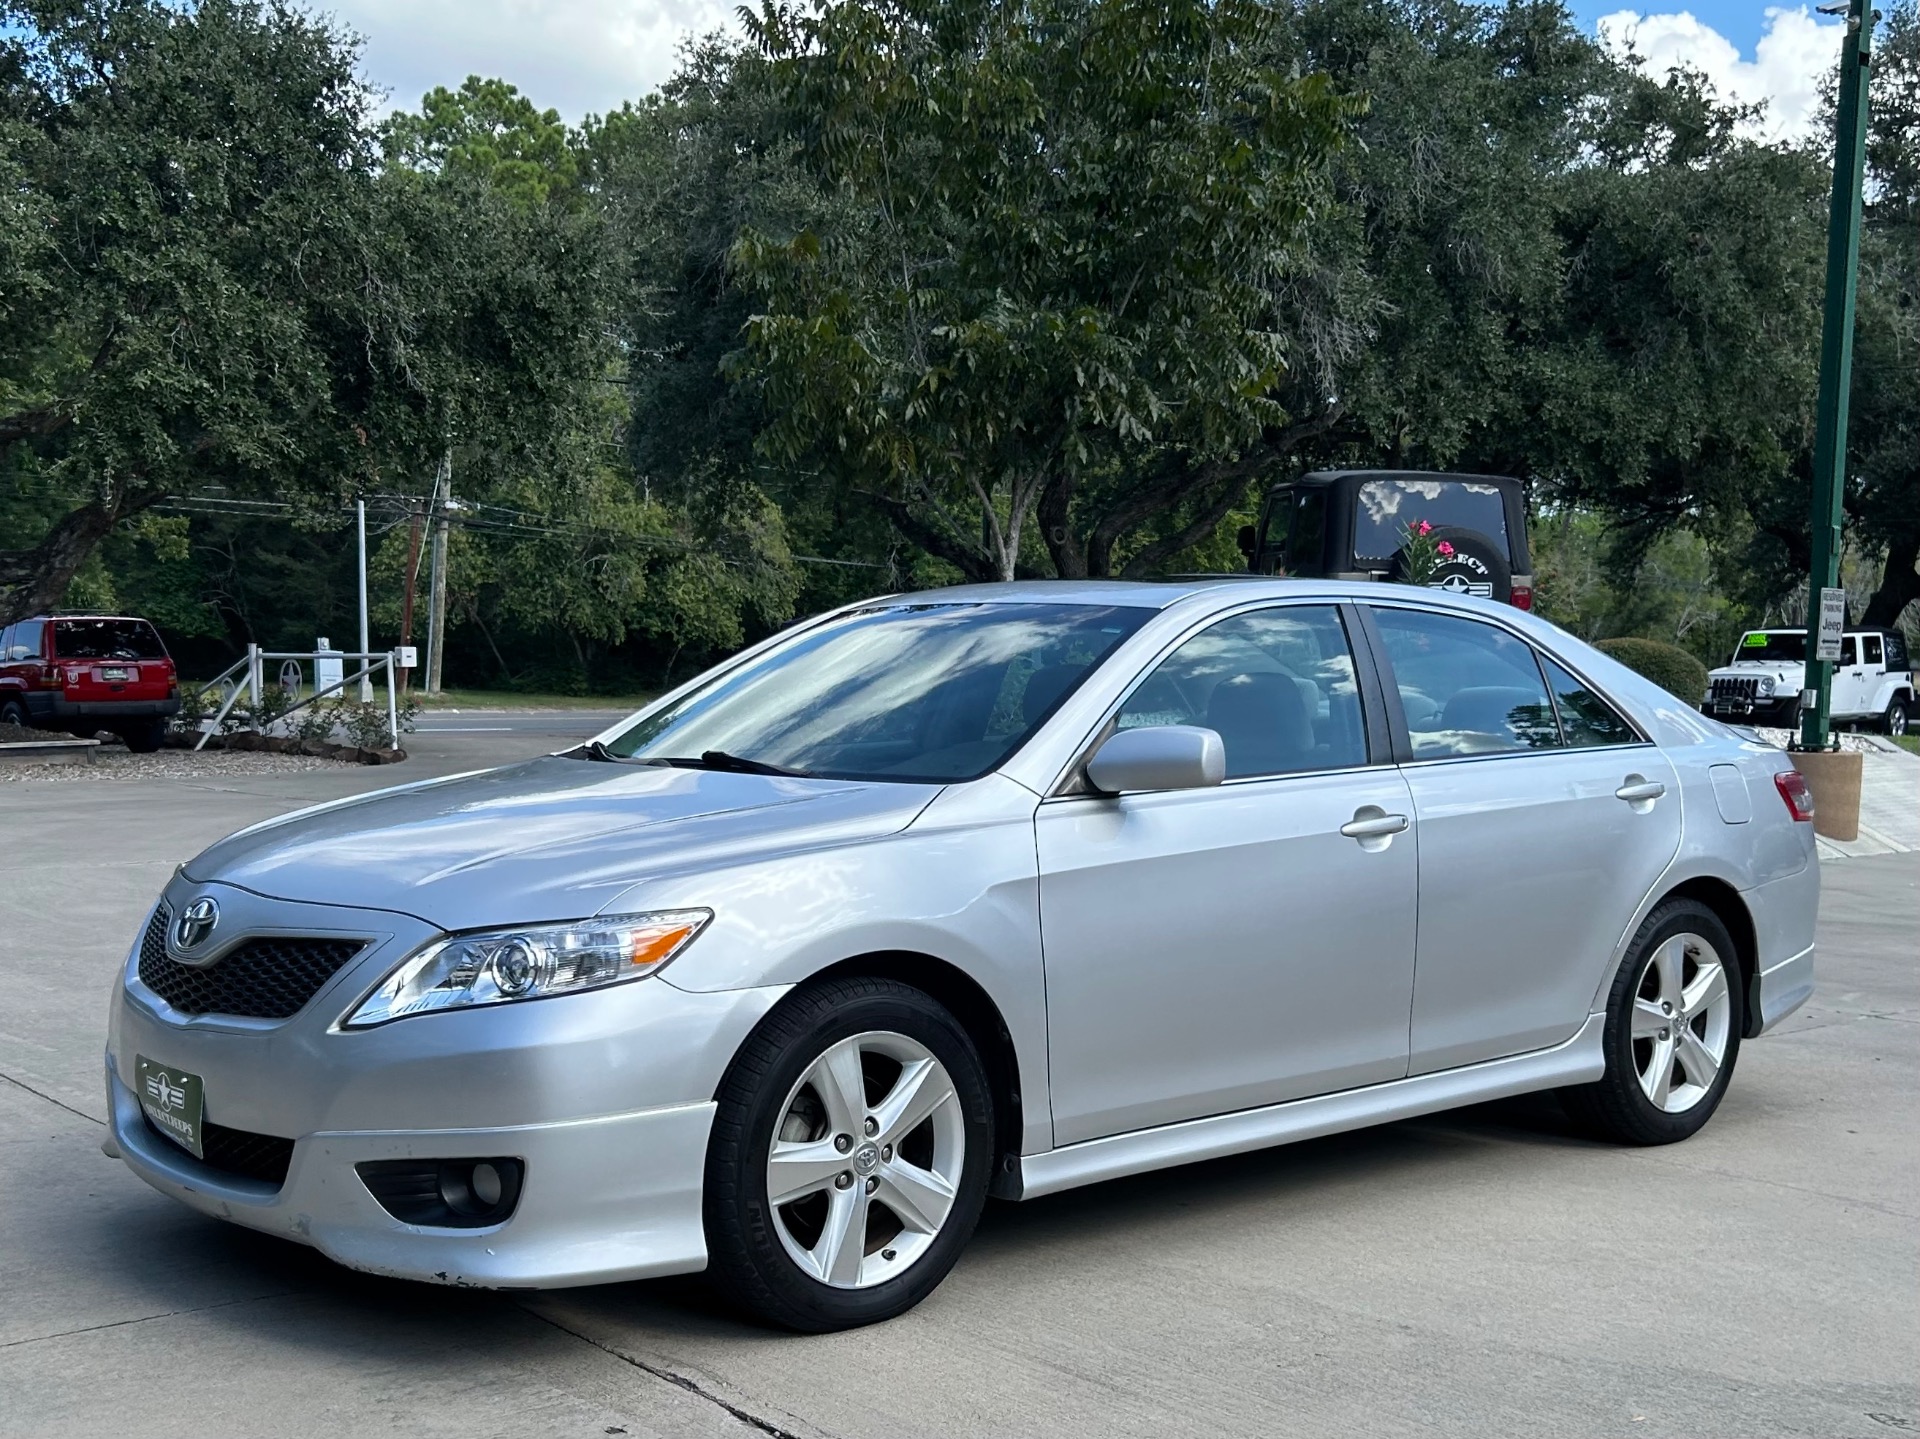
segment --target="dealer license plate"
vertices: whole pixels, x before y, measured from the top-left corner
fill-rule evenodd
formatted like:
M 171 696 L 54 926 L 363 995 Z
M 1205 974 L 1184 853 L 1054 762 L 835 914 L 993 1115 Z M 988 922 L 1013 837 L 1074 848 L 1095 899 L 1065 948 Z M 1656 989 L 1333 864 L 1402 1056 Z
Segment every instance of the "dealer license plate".
M 136 1056 L 136 1088 L 143 1111 L 159 1130 L 198 1158 L 203 1158 L 202 1139 L 204 1088 L 201 1077 L 170 1066 L 161 1065 L 142 1056 Z
M 101 682 L 126 682 L 129 678 L 129 671 L 123 667 L 107 667 L 100 671 Z

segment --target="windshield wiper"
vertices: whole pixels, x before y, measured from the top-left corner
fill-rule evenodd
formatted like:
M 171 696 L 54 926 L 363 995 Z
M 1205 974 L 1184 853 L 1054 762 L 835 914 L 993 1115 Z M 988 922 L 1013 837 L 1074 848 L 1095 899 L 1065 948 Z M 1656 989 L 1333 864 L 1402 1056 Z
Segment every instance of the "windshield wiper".
M 696 757 L 650 757 L 646 762 L 675 767 L 786 777 L 809 777 L 806 772 L 716 750 L 707 750 Z
M 601 741 L 595 740 L 576 747 L 567 753 L 580 756 L 588 760 L 603 762 L 626 763 L 630 761 L 614 752 Z

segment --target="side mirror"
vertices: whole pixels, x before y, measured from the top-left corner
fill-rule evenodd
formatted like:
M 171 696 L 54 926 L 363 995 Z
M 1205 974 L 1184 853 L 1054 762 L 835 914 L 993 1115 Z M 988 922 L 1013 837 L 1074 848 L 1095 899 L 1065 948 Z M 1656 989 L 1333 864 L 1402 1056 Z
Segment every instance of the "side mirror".
M 1243 555 L 1250 560 L 1254 557 L 1257 534 L 1255 525 L 1250 524 L 1242 524 L 1237 531 L 1237 547 Z
M 1116 732 L 1104 742 L 1088 762 L 1085 773 L 1093 787 L 1103 793 L 1180 790 L 1220 785 L 1225 776 L 1225 751 L 1221 736 L 1211 729 L 1189 726 L 1153 726 Z

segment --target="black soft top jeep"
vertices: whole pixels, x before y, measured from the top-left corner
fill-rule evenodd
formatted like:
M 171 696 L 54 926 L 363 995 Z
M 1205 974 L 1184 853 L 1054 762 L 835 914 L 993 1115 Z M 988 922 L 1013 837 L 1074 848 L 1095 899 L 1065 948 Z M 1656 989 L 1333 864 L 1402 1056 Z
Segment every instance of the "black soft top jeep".
M 1314 471 L 1274 486 L 1266 496 L 1258 525 L 1242 528 L 1240 539 L 1252 573 L 1340 579 L 1394 579 L 1405 573 L 1404 527 L 1428 522 L 1433 540 L 1446 543 L 1452 554 L 1443 555 L 1430 582 L 1432 587 L 1494 599 L 1531 609 L 1533 588 L 1522 481 L 1511 477 L 1396 470 Z

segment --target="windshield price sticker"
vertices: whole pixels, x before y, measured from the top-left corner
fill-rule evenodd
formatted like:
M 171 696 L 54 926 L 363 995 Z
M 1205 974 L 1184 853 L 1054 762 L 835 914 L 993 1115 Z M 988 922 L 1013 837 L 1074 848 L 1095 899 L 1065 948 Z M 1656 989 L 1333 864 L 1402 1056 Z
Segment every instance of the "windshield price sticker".
M 1845 592 L 1844 588 L 1821 588 L 1819 622 L 1814 659 L 1822 661 L 1836 661 L 1840 658 L 1842 637 L 1846 622 Z

